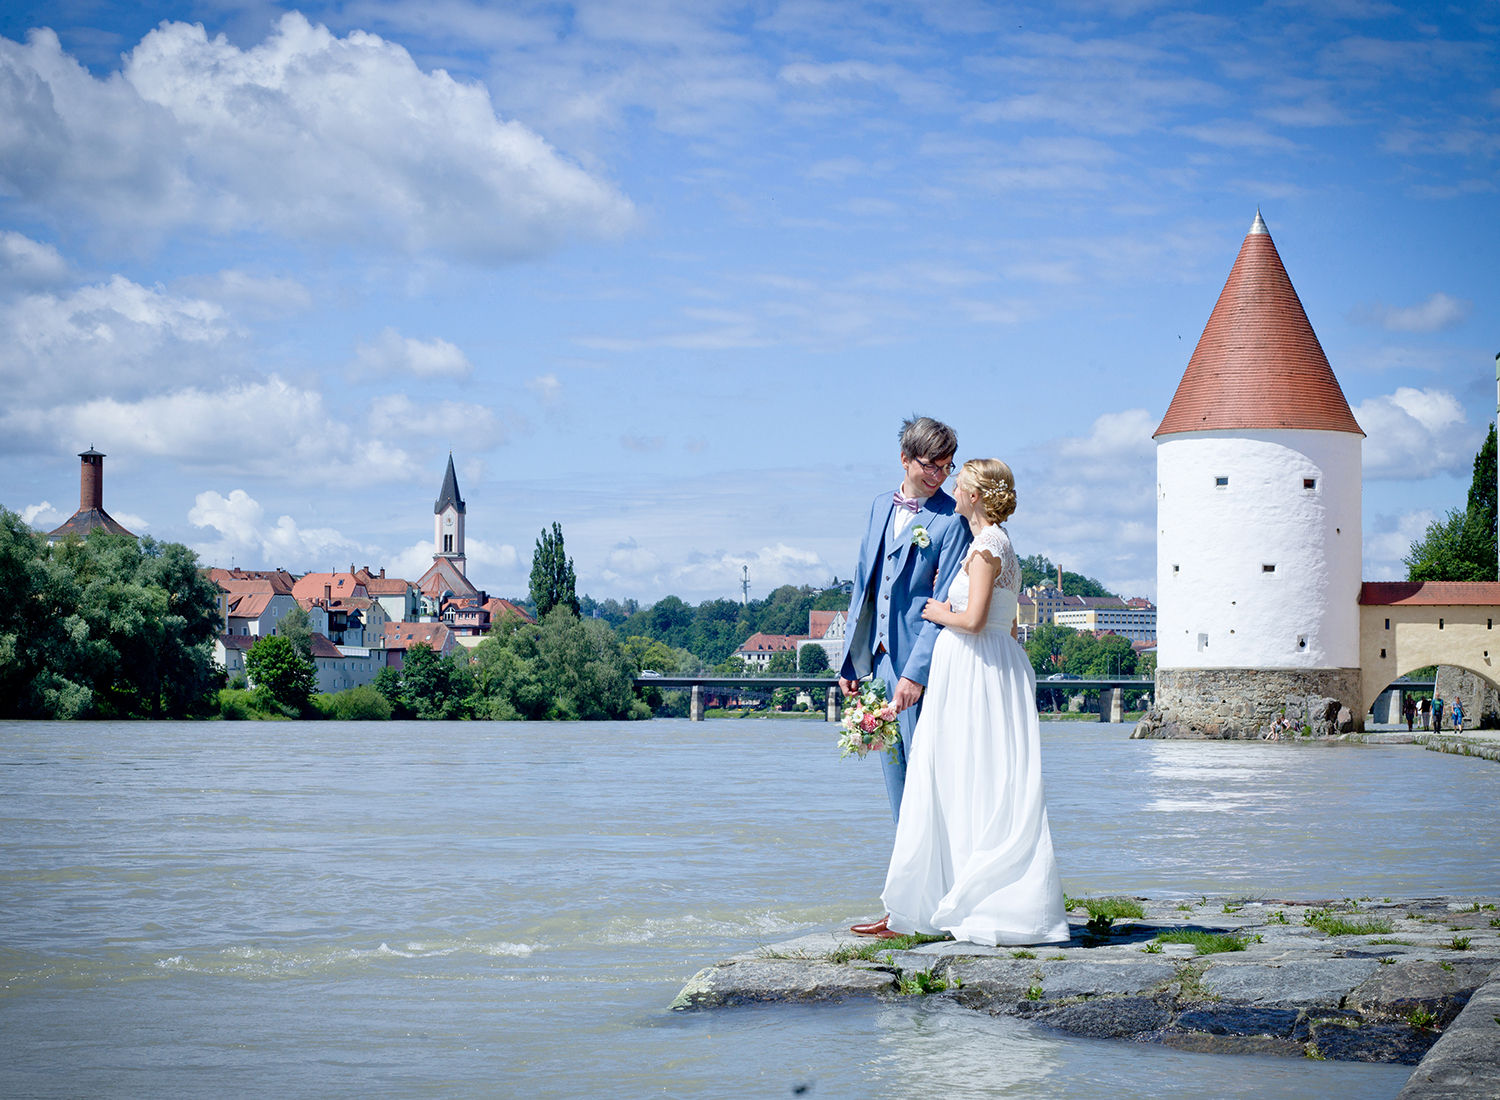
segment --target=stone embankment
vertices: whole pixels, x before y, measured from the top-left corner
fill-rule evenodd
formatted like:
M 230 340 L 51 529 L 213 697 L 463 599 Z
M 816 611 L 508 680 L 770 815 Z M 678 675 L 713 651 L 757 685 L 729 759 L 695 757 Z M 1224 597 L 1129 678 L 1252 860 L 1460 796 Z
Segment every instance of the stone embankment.
M 1071 939 L 1064 944 L 992 948 L 950 941 L 873 940 L 842 931 L 809 935 L 728 960 L 694 975 L 671 1007 L 684 1011 L 760 1002 L 834 1002 L 940 996 L 977 1011 L 1018 1017 L 1077 1036 L 1157 1043 L 1193 1051 L 1275 1055 L 1418 1065 L 1402 1098 L 1500 1096 L 1500 898 L 1366 899 L 1319 903 L 1201 898 L 1187 901 L 1135 899 L 1137 916 L 1104 916 L 1133 909 L 1128 900 L 1085 899 L 1070 910 Z

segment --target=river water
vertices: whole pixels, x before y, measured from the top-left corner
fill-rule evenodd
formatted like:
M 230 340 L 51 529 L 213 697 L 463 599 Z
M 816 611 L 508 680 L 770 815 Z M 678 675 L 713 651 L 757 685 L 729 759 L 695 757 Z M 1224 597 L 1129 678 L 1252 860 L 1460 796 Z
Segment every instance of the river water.
M 837 759 L 833 727 L 815 721 L 654 721 L 643 723 L 0 723 L 0 1096 L 526 1096 L 1097 1097 L 1391 1097 L 1401 1088 L 1406 1068 L 1185 1054 L 1151 1046 L 1075 1040 L 935 1002 L 754 1008 L 672 1015 L 665 1007 L 694 971 L 736 952 L 876 914 L 891 830 L 875 762 Z M 1058 857 L 1069 893 L 1240 894 L 1303 898 L 1494 892 L 1500 881 L 1495 764 L 1403 747 L 1130 742 L 1126 726 L 1043 724 L 1045 771 Z

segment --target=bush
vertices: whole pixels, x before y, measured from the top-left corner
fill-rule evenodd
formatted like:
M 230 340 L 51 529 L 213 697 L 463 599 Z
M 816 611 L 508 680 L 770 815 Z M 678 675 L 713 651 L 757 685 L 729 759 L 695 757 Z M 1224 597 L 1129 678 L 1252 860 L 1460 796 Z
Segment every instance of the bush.
M 286 720 L 296 716 L 281 706 L 264 691 L 226 688 L 218 691 L 216 698 L 216 706 L 218 717 L 225 720 Z
M 359 686 L 328 696 L 318 696 L 318 700 L 327 698 L 330 702 L 331 718 L 343 721 L 386 721 L 392 718 L 392 708 L 387 699 L 372 686 Z

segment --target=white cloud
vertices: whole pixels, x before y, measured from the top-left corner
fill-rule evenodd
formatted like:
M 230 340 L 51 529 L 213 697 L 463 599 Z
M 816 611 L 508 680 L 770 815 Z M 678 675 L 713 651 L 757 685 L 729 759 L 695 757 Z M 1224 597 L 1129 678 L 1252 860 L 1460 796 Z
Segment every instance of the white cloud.
M 532 378 L 525 383 L 526 387 L 542 401 L 547 404 L 555 403 L 561 395 L 562 385 L 556 375 L 550 373 Z
M 40 397 L 74 399 L 82 395 L 128 397 L 201 375 L 206 361 L 211 362 L 233 331 L 221 307 L 205 300 L 173 295 L 115 275 L 108 282 L 82 287 L 65 294 L 39 293 L 24 295 L 0 307 L 0 326 L 8 335 L 0 344 L 0 378 L 5 381 L 10 400 Z
M 278 316 L 307 309 L 312 305 L 312 297 L 307 288 L 295 279 L 279 276 L 261 276 L 234 269 L 227 269 L 210 276 L 194 276 L 183 279 L 177 284 L 188 293 L 233 305 L 239 309 L 262 315 Z
M 460 437 L 482 441 L 482 446 L 487 447 L 503 441 L 505 436 L 497 424 L 495 415 L 489 407 L 471 403 L 450 401 L 417 403 L 404 394 L 376 397 L 371 401 L 369 425 L 372 432 L 400 437 L 413 436 L 431 436 L 438 440 Z
M 475 585 L 493 595 L 501 594 L 501 586 L 515 585 L 522 578 L 518 566 L 522 560 L 516 548 L 509 544 L 491 543 L 482 539 L 465 538 L 466 574 Z M 385 561 L 388 575 L 415 581 L 433 565 L 434 545 L 430 539 L 416 542 L 397 552 Z
M 1363 447 L 1363 470 L 1365 478 L 1425 478 L 1444 471 L 1460 472 L 1471 462 L 1476 446 L 1476 433 L 1466 422 L 1463 407 L 1450 392 L 1401 387 L 1392 394 L 1368 398 L 1353 409 L 1356 420 L 1367 434 Z
M 24 523 L 39 530 L 48 531 L 60 525 L 69 515 L 45 500 L 38 503 L 24 506 L 19 513 Z
M 416 463 L 403 448 L 351 427 L 350 416 L 331 417 L 319 392 L 296 387 L 273 375 L 268 380 L 235 384 L 219 390 L 188 388 L 130 401 L 105 398 L 50 410 L 12 409 L 0 414 L 0 429 L 20 431 L 34 423 L 63 443 L 83 437 L 120 439 L 119 451 L 155 457 L 179 459 L 194 466 L 233 469 L 249 475 L 279 478 L 300 476 L 300 471 L 319 470 L 325 477 L 354 473 L 372 481 L 409 478 Z
M 222 232 L 254 227 L 301 241 L 365 242 L 492 263 L 543 254 L 569 239 L 616 236 L 633 225 L 634 208 L 617 190 L 570 162 L 522 123 L 500 119 L 484 86 L 456 81 L 441 69 L 423 73 L 404 48 L 360 30 L 341 38 L 293 11 L 282 16 L 265 42 L 243 51 L 221 35 L 210 40 L 201 25 L 163 22 L 127 54 L 122 71 L 99 80 L 64 52 L 52 30 L 34 30 L 24 44 L 0 41 L 0 187 L 56 219 L 80 211 L 122 238 L 199 226 Z
M 817 552 L 779 542 L 756 550 L 677 553 L 665 557 L 666 547 L 643 547 L 631 538 L 612 547 L 595 576 L 605 584 L 622 587 L 628 591 L 650 589 L 678 594 L 689 601 L 739 592 L 744 569 L 748 566 L 753 593 L 763 594 L 783 585 L 823 585 L 835 573 Z
M 214 530 L 218 538 L 197 543 L 192 547 L 207 564 L 222 564 L 233 561 L 242 566 L 262 565 L 302 570 L 336 558 L 367 555 L 367 548 L 331 528 L 301 528 L 291 516 L 282 515 L 273 523 L 269 522 L 261 505 L 242 489 L 234 489 L 226 496 L 212 489 L 198 494 L 187 518 L 194 526 Z
M 0 288 L 11 288 L 34 290 L 58 284 L 68 275 L 68 264 L 54 246 L 35 241 L 14 230 L 0 231 Z
M 1424 535 L 1428 526 L 1438 518 L 1432 510 L 1423 509 L 1401 513 L 1396 516 L 1376 515 L 1365 532 L 1363 541 L 1364 577 L 1370 580 L 1401 580 L 1406 578 L 1405 558 L 1410 551 L 1411 544 Z
M 1408 307 L 1395 307 L 1378 304 L 1355 311 L 1355 319 L 1366 319 L 1389 331 L 1400 332 L 1431 333 L 1453 328 L 1465 321 L 1472 311 L 1472 301 L 1454 298 L 1442 292 L 1434 292 L 1424 301 Z
M 381 375 L 408 375 L 420 378 L 443 378 L 464 379 L 473 373 L 473 365 L 456 345 L 440 338 L 424 341 L 402 336 L 395 328 L 385 327 L 373 342 L 359 345 L 356 354 L 355 369 Z

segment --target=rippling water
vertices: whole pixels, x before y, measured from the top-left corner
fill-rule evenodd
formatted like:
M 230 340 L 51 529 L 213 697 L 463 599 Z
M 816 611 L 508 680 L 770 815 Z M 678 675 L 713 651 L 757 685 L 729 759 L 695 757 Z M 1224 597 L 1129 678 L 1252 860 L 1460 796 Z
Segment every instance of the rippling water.
M 1209 1080 L 1215 1096 L 1394 1096 L 1408 1071 L 1393 1067 L 1189 1055 L 1154 1047 L 1077 1041 L 937 1003 L 785 1006 L 673 1016 L 664 1007 L 693 971 L 732 953 L 876 913 L 891 832 L 876 766 L 837 759 L 830 727 L 813 721 L 657 721 L 636 724 L 0 723 L 0 1095 L 284 1095 L 748 1096 L 816 1096 L 1199 1097 Z M 1069 892 L 1242 893 L 1301 898 L 1493 892 L 1499 880 L 1494 764 L 1405 748 L 1131 742 L 1124 726 L 1043 725 L 1047 783 L 1059 863 Z

